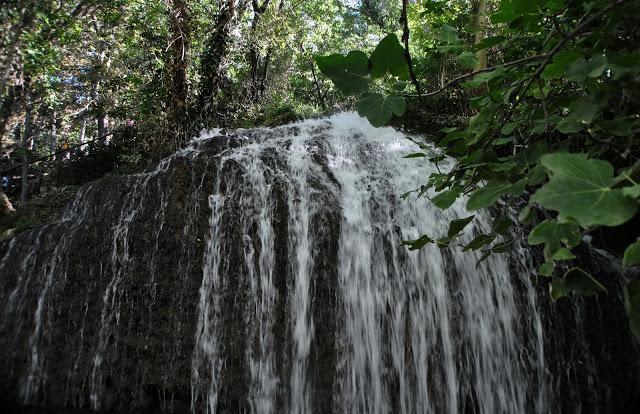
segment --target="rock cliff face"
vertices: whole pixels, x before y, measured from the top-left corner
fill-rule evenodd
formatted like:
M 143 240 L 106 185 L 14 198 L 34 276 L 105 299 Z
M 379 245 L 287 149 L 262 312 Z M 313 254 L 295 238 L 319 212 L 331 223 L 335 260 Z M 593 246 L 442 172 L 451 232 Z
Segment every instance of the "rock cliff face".
M 267 130 L 213 131 L 194 140 L 189 147 L 162 161 L 155 170 L 136 175 L 105 178 L 84 187 L 59 224 L 39 227 L 0 244 L 0 390 L 6 405 L 25 404 L 119 412 L 448 412 L 619 412 L 638 403 L 639 376 L 637 344 L 629 333 L 620 300 L 614 296 L 552 304 L 533 275 L 530 256 L 519 247 L 510 255 L 492 257 L 476 268 L 476 255 L 432 246 L 411 253 L 400 242 L 426 234 L 439 237 L 447 232 L 448 220 L 467 216 L 462 199 L 444 213 L 423 200 L 405 202 L 398 195 L 420 186 L 429 172 L 438 167 L 402 157 L 417 148 L 392 128 L 374 129 L 352 113 Z M 615 284 L 620 275 L 599 257 L 591 261 L 606 283 Z M 479 215 L 463 236 L 467 238 L 491 225 L 491 218 Z

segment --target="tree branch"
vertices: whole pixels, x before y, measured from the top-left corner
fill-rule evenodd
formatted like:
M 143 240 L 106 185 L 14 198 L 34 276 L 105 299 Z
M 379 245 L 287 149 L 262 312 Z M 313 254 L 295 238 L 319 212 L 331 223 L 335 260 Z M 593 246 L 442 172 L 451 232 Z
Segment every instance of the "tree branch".
M 500 68 L 505 68 L 518 65 L 526 62 L 538 60 L 546 58 L 548 54 L 541 54 L 520 59 L 510 62 L 475 71 L 464 74 L 457 77 L 447 82 L 443 86 L 436 90 L 421 95 L 419 96 L 426 97 L 436 95 L 442 92 L 449 87 L 458 83 L 461 81 L 479 74 L 493 71 Z M 418 96 L 416 95 L 405 95 L 408 96 Z

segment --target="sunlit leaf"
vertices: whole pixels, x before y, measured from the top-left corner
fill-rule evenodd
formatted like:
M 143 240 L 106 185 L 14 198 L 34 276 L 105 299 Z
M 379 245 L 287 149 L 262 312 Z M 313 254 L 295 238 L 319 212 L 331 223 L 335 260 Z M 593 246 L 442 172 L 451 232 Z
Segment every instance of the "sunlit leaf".
M 448 238 L 451 238 L 459 234 L 475 217 L 475 215 L 470 216 L 462 219 L 451 220 L 448 231 Z
M 581 240 L 581 233 L 577 224 L 572 222 L 566 223 L 561 223 L 556 220 L 549 219 L 542 222 L 532 229 L 528 237 L 528 244 L 535 245 L 545 244 L 544 253 L 545 251 L 545 257 L 550 258 L 561 248 L 563 244 L 570 248 L 578 245 Z
M 467 210 L 472 211 L 491 206 L 503 195 L 511 189 L 511 182 L 496 180 L 490 182 L 485 186 L 474 191 L 469 198 L 466 206 Z
M 389 96 L 385 96 L 377 93 L 373 93 L 364 96 L 360 98 L 357 104 L 357 110 L 359 115 L 367 118 L 374 127 L 379 127 L 384 125 L 391 119 L 393 114 L 399 116 L 403 115 L 406 108 L 406 103 L 403 97 L 393 95 Z
M 395 76 L 400 76 L 406 72 L 408 68 L 404 55 L 404 49 L 400 44 L 396 35 L 394 34 L 389 34 L 380 41 L 371 56 L 371 77 L 378 78 L 383 76 L 388 72 Z
M 623 266 L 633 266 L 640 265 L 640 240 L 639 240 L 629 246 L 628 246 L 624 253 L 623 260 Z
M 632 331 L 636 336 L 640 336 L 640 277 L 637 277 L 627 284 L 624 289 L 624 294 L 625 308 L 629 317 L 630 325 Z
M 441 209 L 446 209 L 450 207 L 460 195 L 460 191 L 457 189 L 449 189 L 451 190 L 446 190 L 442 192 L 431 198 L 434 205 Z
M 335 54 L 327 56 L 316 56 L 315 59 L 321 72 L 332 80 L 336 87 L 346 94 L 354 94 L 362 92 L 367 89 L 369 82 L 367 76 L 369 73 L 369 60 L 364 52 L 360 51 L 351 51 L 348 55 L 344 56 L 339 54 Z
M 532 196 L 531 200 L 550 210 L 558 211 L 560 220 L 572 218 L 585 227 L 597 225 L 615 226 L 628 221 L 636 212 L 638 208 L 637 202 L 625 196 L 621 189 L 612 189 L 613 177 L 613 167 L 607 161 L 590 159 L 583 154 L 556 153 L 542 156 L 540 162 L 549 172 L 550 180 Z

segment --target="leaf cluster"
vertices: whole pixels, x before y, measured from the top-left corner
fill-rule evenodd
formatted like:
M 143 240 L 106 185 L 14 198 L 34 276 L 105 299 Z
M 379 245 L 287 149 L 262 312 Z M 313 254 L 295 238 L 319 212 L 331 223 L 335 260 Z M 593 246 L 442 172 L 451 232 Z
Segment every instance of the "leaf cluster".
M 470 47 L 455 27 L 444 24 L 435 38 L 438 53 L 450 55 L 464 66 L 473 67 L 477 62 L 474 52 L 490 48 L 496 57 L 489 67 L 456 77 L 429 95 L 439 93 L 449 87 L 462 88 L 470 96 L 469 105 L 473 115 L 464 129 L 449 128 L 442 130 L 437 143 L 444 155 L 455 158 L 455 165 L 446 173 L 433 173 L 417 195 L 430 197 L 436 207 L 446 209 L 464 195 L 469 212 L 491 207 L 505 209 L 513 202 L 525 199 L 526 205 L 517 217 L 521 225 L 533 223 L 528 239 L 529 244 L 544 246 L 544 262 L 537 272 L 549 279 L 551 297 L 556 300 L 575 292 L 584 296 L 607 291 L 600 280 L 577 266 L 572 250 L 582 242 L 583 235 L 597 228 L 625 225 L 638 214 L 640 190 L 640 149 L 637 138 L 640 128 L 640 40 L 637 29 L 640 6 L 637 2 L 618 0 L 571 2 L 559 0 L 503 0 L 491 16 L 490 36 Z M 382 40 L 368 61 L 364 52 L 354 51 L 345 56 L 317 57 L 320 70 L 340 89 L 349 93 L 363 92 L 377 74 L 400 75 L 400 63 L 405 61 L 400 45 L 390 36 Z M 376 126 L 385 124 L 391 117 L 395 105 L 404 95 L 395 91 L 386 97 L 382 94 L 373 99 L 367 95 L 360 98 L 359 113 Z M 511 223 L 504 223 L 461 247 L 465 250 L 483 250 L 482 261 L 494 253 L 503 251 Z M 452 221 L 446 237 L 427 235 L 404 243 L 412 250 L 433 243 L 447 247 L 475 216 Z M 633 331 L 640 336 L 640 280 L 630 281 L 625 288 L 626 305 Z M 640 243 L 640 238 L 627 247 L 622 260 L 624 266 L 638 266 L 640 262 Z M 329 68 L 326 60 L 340 62 L 340 71 Z M 352 64 L 355 55 L 360 62 L 357 70 Z M 415 153 L 412 158 L 430 157 L 423 153 Z

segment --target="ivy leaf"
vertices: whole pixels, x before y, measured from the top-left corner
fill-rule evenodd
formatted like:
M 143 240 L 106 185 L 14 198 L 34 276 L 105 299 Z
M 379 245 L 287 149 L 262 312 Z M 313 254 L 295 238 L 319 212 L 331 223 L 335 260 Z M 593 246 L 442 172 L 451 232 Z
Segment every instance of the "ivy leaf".
M 457 33 L 457 29 L 449 25 L 444 24 L 441 29 L 441 30 L 437 36 L 437 39 L 441 42 L 448 44 L 456 44 L 461 43 Z
M 472 79 L 464 83 L 465 87 L 474 89 L 480 87 L 481 85 L 489 83 L 493 81 L 497 81 L 503 78 L 505 74 L 505 69 L 499 68 L 493 71 L 481 73 L 477 75 Z
M 634 76 L 640 72 L 640 53 L 636 52 L 634 53 L 612 53 L 608 57 L 609 67 L 613 74 L 613 79 L 617 80 L 627 75 Z
M 552 259 L 558 261 L 568 260 L 575 259 L 576 257 L 569 249 L 565 248 L 560 248 L 558 251 L 553 254 Z
M 555 269 L 555 263 L 552 261 L 548 261 L 544 263 L 538 268 L 538 272 L 543 276 L 550 277 L 553 273 Z
M 540 162 L 549 172 L 550 180 L 532 196 L 531 200 L 548 209 L 558 211 L 560 220 L 571 218 L 577 220 L 579 224 L 585 227 L 600 225 L 613 226 L 624 223 L 633 217 L 637 210 L 637 202 L 625 196 L 621 190 L 611 188 L 613 181 L 613 167 L 607 162 L 602 160 L 588 159 L 585 154 L 554 153 L 542 156 Z
M 477 58 L 473 53 L 469 52 L 461 53 L 458 57 L 458 62 L 462 65 L 467 67 L 472 68 L 478 63 L 478 59 Z
M 623 260 L 623 265 L 628 267 L 633 266 L 640 265 L 640 239 L 626 248 L 624 253 Z
M 577 246 L 581 240 L 581 233 L 577 224 L 572 222 L 565 223 L 561 223 L 556 220 L 549 219 L 542 222 L 532 229 L 528 237 L 528 244 L 535 245 L 545 244 L 544 252 L 546 258 L 551 258 L 562 247 L 561 244 L 563 243 L 569 248 Z
M 631 134 L 632 130 L 631 128 L 632 124 L 632 120 L 628 118 L 617 118 L 612 120 L 599 122 L 599 126 L 605 130 L 606 132 L 616 136 L 627 136 Z
M 407 199 L 411 194 L 415 192 L 415 190 L 413 191 L 409 191 L 402 194 L 400 196 L 401 199 Z
M 381 40 L 372 54 L 371 59 L 372 66 L 371 71 L 371 77 L 378 78 L 383 76 L 388 72 L 395 76 L 400 76 L 409 70 L 404 56 L 404 49 L 400 44 L 396 35 L 394 34 L 389 34 Z
M 588 273 L 583 270 L 583 269 L 575 267 L 566 272 L 563 278 L 565 286 L 570 289 L 585 296 L 590 296 L 594 295 L 600 291 L 607 292 L 606 288 Z
M 631 186 L 622 188 L 622 192 L 625 196 L 633 198 L 639 198 L 640 196 L 640 185 L 633 185 L 635 186 Z
M 559 52 L 554 58 L 552 63 L 546 66 L 544 70 L 541 75 L 542 78 L 548 80 L 558 79 L 562 77 L 566 70 L 569 65 L 571 64 L 581 56 L 579 52 L 572 50 Z
M 570 116 L 578 122 L 585 124 L 589 124 L 592 123 L 597 114 L 607 103 L 606 97 L 599 94 L 592 94 L 579 100 L 571 109 Z
M 487 244 L 491 243 L 497 236 L 490 234 L 481 234 L 473 239 L 472 241 L 463 248 L 463 251 L 476 250 Z
M 637 277 L 627 284 L 624 289 L 624 294 L 625 308 L 629 317 L 631 330 L 636 336 L 640 336 L 640 277 Z
M 575 117 L 569 116 L 559 121 L 556 125 L 556 129 L 562 133 L 566 134 L 570 134 L 578 132 L 584 129 L 584 125 L 578 121 Z
M 424 235 L 419 238 L 415 240 L 402 241 L 402 244 L 405 245 L 409 246 L 409 250 L 417 250 L 423 247 L 427 244 L 433 243 L 434 241 L 433 239 L 426 235 Z
M 503 235 L 507 233 L 509 229 L 514 223 L 510 218 L 502 216 L 502 217 L 497 218 L 494 222 L 492 226 L 492 233 Z
M 552 282 L 551 282 L 549 286 L 550 292 L 551 297 L 554 302 L 563 297 L 566 297 L 569 293 L 569 288 L 565 285 L 563 280 L 558 278 L 554 278 Z
M 475 268 L 478 269 L 481 263 L 483 262 L 491 256 L 493 252 L 491 251 L 493 250 L 486 250 L 482 255 L 476 262 Z
M 500 35 L 498 36 L 492 36 L 484 38 L 482 41 L 476 44 L 472 47 L 473 51 L 477 51 L 489 48 L 493 46 L 497 45 L 501 43 L 505 40 L 508 39 L 504 36 Z
M 478 189 L 471 194 L 466 206 L 467 210 L 473 211 L 493 205 L 500 197 L 511 189 L 511 184 L 507 181 L 495 180 L 489 182 L 486 186 Z
M 526 205 L 520 212 L 518 216 L 518 221 L 521 223 L 525 224 L 530 222 L 533 218 L 534 214 L 533 210 L 530 205 Z
M 417 152 L 419 153 L 412 153 L 405 156 L 402 157 L 404 158 L 416 158 L 427 157 L 427 155 L 423 153 Z
M 588 61 L 582 58 L 578 59 L 574 63 L 570 65 L 566 72 L 567 80 L 571 81 L 580 82 L 587 78 L 595 78 L 601 75 L 605 70 L 607 66 L 607 58 L 603 55 L 596 55 Z
M 321 72 L 331 80 L 339 90 L 348 95 L 360 93 L 367 89 L 369 82 L 367 76 L 369 73 L 369 60 L 364 52 L 360 51 L 351 51 L 345 56 L 338 54 L 334 54 L 326 56 L 316 56 L 315 59 Z
M 495 245 L 491 248 L 491 251 L 495 253 L 503 253 L 507 252 L 509 248 L 513 245 L 513 240 L 507 240 L 509 241 L 502 242 Z
M 448 239 L 458 235 L 475 217 L 475 214 L 470 216 L 462 219 L 451 220 L 448 231 Z
M 392 95 L 386 96 L 376 93 L 372 93 L 364 96 L 360 98 L 357 104 L 357 110 L 359 115 L 367 118 L 374 127 L 380 127 L 384 125 L 392 118 L 392 114 L 399 116 L 403 115 L 406 108 L 406 103 L 403 97 Z
M 450 207 L 460 195 L 460 191 L 457 189 L 451 189 L 442 192 L 431 198 L 431 202 L 439 208 L 444 210 Z

